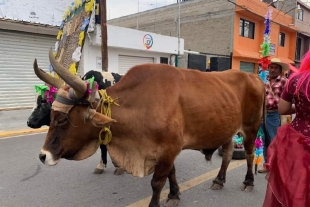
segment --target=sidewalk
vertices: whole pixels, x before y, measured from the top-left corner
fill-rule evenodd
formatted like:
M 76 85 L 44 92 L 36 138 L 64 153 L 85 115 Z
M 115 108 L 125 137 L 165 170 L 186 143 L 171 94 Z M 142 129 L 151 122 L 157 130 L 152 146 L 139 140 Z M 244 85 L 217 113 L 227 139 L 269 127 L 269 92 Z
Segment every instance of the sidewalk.
M 25 134 L 30 133 L 42 132 L 47 130 L 47 127 L 43 127 L 39 129 L 32 129 L 27 126 L 27 120 L 31 113 L 31 109 L 27 109 L 23 110 L 18 110 L 4 111 L 0 111 L 0 138 L 3 137 Z

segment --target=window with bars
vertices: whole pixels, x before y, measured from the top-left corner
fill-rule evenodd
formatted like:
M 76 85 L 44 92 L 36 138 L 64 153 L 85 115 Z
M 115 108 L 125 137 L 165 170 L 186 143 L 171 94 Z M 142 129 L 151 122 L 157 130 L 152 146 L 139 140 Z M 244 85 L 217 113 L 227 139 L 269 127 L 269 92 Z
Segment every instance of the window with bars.
M 283 46 L 284 48 L 285 44 L 285 33 L 280 32 L 279 35 L 279 46 Z
M 299 37 L 297 37 L 296 45 L 296 49 L 295 58 L 296 60 L 300 60 L 301 58 L 301 53 L 302 39 Z
M 160 57 L 160 63 L 164 64 L 168 64 L 168 58 L 166 57 Z
M 302 20 L 303 20 L 303 10 L 301 10 L 297 12 L 297 19 Z
M 242 19 L 240 19 L 239 35 L 243 37 L 247 37 L 248 38 L 254 39 L 255 25 L 255 23 Z
M 242 62 L 241 60 L 240 65 L 240 71 L 242 71 L 250 73 L 254 73 L 255 65 L 255 63 L 249 62 Z

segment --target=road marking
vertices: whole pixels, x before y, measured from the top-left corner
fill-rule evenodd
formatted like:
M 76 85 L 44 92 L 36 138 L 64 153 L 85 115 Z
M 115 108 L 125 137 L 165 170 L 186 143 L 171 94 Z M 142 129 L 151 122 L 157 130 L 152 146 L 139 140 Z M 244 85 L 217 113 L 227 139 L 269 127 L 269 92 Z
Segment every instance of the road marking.
M 48 128 L 44 127 L 45 128 L 35 129 L 28 129 L 12 131 L 2 132 L 0 132 L 0 139 L 5 139 L 12 138 L 20 136 L 25 136 L 31 134 L 36 134 L 46 132 L 48 131 Z
M 183 183 L 179 184 L 180 190 L 180 192 L 182 192 L 194 187 L 207 181 L 216 177 L 220 169 L 221 168 L 218 168 L 211 171 L 200 176 L 194 178 L 190 180 Z M 143 207 L 148 206 L 151 199 L 151 196 L 136 202 L 125 207 Z M 228 168 L 227 171 L 237 168 L 245 164 L 246 164 L 246 160 L 238 160 L 230 163 Z M 161 194 L 160 201 L 161 201 L 165 200 L 168 196 L 169 192 L 169 188 L 167 189 L 162 191 Z

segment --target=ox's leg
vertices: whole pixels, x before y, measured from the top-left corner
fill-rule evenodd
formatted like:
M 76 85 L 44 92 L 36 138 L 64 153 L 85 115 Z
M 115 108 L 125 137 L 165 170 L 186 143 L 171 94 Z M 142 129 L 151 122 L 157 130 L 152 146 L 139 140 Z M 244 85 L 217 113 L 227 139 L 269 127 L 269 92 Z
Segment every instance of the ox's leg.
M 102 145 L 104 144 L 100 145 L 101 157 L 101 159 L 99 163 L 95 169 L 94 170 L 94 174 L 102 174 L 107 163 L 107 150 L 106 145 Z
M 252 191 L 254 184 L 253 164 L 254 158 L 255 141 L 258 129 L 258 127 L 251 127 L 250 129 L 244 130 L 244 146 L 247 163 L 247 173 L 245 179 L 243 183 L 242 190 L 251 191 Z
M 226 181 L 226 172 L 229 164 L 232 158 L 233 154 L 234 147 L 232 139 L 230 141 L 222 146 L 222 162 L 220 170 L 217 176 L 213 181 L 213 183 L 210 188 L 213 190 L 218 190 L 222 189 L 223 186 Z
M 179 188 L 176 178 L 175 171 L 175 167 L 174 164 L 168 176 L 170 189 L 170 194 L 169 192 L 168 197 L 165 204 L 166 207 L 173 207 L 178 205 L 180 200 L 179 195 L 180 195 Z
M 157 164 L 155 168 L 155 173 L 154 171 L 153 177 L 151 181 L 151 185 L 152 187 L 153 193 L 151 201 L 149 205 L 149 207 L 159 207 L 160 205 L 160 196 L 162 189 L 166 182 L 168 176 L 172 178 L 169 182 L 173 182 L 173 186 L 170 186 L 170 190 L 170 194 L 172 198 L 179 198 L 177 197 L 176 197 L 178 189 L 178 187 L 176 187 L 177 183 L 175 184 L 172 179 L 175 179 L 175 175 L 171 175 L 176 173 L 175 172 L 173 165 L 173 161 L 169 162 L 169 158 L 166 159 L 164 159 Z M 170 205 L 172 203 L 167 201 L 166 205 Z M 176 206 L 178 205 L 173 205 L 169 207 Z M 172 188 L 173 190 L 172 192 L 171 190 Z

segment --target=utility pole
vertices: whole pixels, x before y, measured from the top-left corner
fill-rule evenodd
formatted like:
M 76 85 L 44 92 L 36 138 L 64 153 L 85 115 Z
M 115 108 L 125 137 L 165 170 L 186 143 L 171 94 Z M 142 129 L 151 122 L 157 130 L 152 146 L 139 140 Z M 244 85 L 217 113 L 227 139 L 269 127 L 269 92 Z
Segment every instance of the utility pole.
M 137 24 L 136 27 L 137 31 L 139 28 L 139 0 L 138 1 L 138 10 L 136 24 Z
M 102 63 L 102 71 L 108 71 L 108 53 L 107 36 L 107 19 L 106 4 L 106 0 L 100 0 L 100 14 L 101 32 L 101 45 Z
M 178 0 L 178 55 L 176 57 L 175 65 L 177 68 L 179 64 L 180 48 L 180 4 L 181 0 Z

